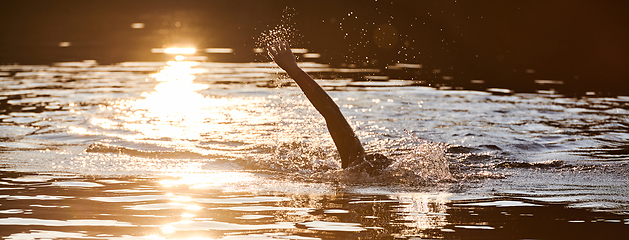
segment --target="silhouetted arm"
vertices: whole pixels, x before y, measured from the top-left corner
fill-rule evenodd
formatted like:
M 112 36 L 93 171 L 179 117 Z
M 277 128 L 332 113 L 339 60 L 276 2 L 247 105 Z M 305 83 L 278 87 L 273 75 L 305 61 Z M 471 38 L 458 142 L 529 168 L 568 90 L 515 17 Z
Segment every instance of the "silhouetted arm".
M 351 163 L 357 164 L 356 160 L 364 160 L 365 154 L 362 145 L 349 124 L 336 104 L 326 92 L 306 73 L 298 66 L 288 43 L 284 42 L 278 42 L 268 47 L 269 54 L 278 65 L 288 73 L 291 78 L 295 81 L 315 108 L 322 114 L 326 121 L 327 127 L 341 157 L 343 168 L 349 167 Z

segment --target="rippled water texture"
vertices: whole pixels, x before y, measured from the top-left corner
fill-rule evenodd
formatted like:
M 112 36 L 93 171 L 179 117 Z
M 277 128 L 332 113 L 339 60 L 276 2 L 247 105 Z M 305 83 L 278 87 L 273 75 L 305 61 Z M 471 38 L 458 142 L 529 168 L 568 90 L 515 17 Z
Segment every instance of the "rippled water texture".
M 247 239 L 463 238 L 470 239 L 605 237 L 622 239 L 628 231 L 629 195 L 629 97 L 572 99 L 554 95 L 438 90 L 376 69 L 336 68 L 314 62 L 301 64 L 327 90 L 340 107 L 369 152 L 384 154 L 395 161 L 376 175 L 341 170 L 338 156 L 321 117 L 298 89 L 270 63 L 148 62 L 128 62 L 105 66 L 87 61 L 46 66 L 0 65 L 0 205 L 0 232 L 6 239 L 73 238 L 122 239 L 202 238 Z M 416 68 L 413 64 L 399 64 L 393 69 Z

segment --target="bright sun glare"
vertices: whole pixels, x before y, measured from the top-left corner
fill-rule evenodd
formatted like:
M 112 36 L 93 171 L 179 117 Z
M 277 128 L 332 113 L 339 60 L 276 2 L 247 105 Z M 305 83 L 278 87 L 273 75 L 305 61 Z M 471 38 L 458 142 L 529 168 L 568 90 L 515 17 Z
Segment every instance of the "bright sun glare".
M 275 129 L 274 125 L 264 124 L 278 121 L 279 116 L 265 108 L 268 104 L 264 97 L 256 97 L 212 96 L 207 91 L 214 73 L 213 65 L 189 60 L 184 56 L 168 62 L 159 72 L 152 74 L 148 81 L 157 83 L 152 91 L 145 91 L 139 98 L 121 99 L 109 105 L 98 106 L 104 115 L 94 117 L 89 121 L 93 127 L 71 126 L 68 130 L 74 134 L 87 135 L 98 135 L 144 145 L 153 146 L 158 150 L 151 149 L 147 151 L 175 151 L 185 153 L 190 153 L 192 157 L 198 157 L 198 154 L 208 156 L 225 156 L 225 146 L 220 143 L 246 142 L 241 139 L 255 139 L 262 134 L 267 134 L 269 129 Z M 204 172 L 203 162 L 188 160 L 185 155 L 180 159 L 171 159 L 167 161 L 156 161 L 137 157 L 135 165 L 127 164 L 126 170 L 153 171 L 168 173 L 183 173 Z M 206 82 L 199 83 L 197 78 L 200 74 Z M 147 164 L 153 164 L 151 168 L 146 168 Z M 251 128 L 258 123 L 262 125 Z
M 196 49 L 191 47 L 184 48 L 176 47 L 172 47 L 170 48 L 166 48 L 164 51 L 164 53 L 169 54 L 192 54 L 196 53 Z

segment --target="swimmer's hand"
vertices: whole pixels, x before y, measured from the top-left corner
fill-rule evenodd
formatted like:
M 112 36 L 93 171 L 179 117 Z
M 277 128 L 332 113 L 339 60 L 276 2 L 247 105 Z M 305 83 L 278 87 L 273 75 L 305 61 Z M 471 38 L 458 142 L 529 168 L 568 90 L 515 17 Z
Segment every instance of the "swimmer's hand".
M 301 71 L 297 64 L 296 59 L 291 50 L 288 41 L 278 41 L 280 42 L 275 42 L 267 47 L 268 52 L 271 57 L 277 64 L 279 66 L 289 74 L 289 75 L 294 76 L 300 73 Z

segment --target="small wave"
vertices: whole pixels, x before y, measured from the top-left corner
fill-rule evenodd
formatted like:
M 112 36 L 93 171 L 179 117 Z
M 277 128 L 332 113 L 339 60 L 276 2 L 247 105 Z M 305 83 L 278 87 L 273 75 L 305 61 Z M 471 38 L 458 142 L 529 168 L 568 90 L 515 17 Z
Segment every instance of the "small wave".
M 571 165 L 567 164 L 566 165 L 564 161 L 558 160 L 549 160 L 551 161 L 537 162 L 533 162 L 533 163 L 517 161 L 518 162 L 502 162 L 496 165 L 497 167 L 504 168 L 509 168 L 513 169 L 514 168 L 556 168 L 571 167 Z
M 496 145 L 490 144 L 486 145 L 480 145 L 476 147 L 466 147 L 458 145 L 454 146 L 448 146 L 447 151 L 447 152 L 452 153 L 475 153 L 491 151 L 503 151 L 501 150 L 503 149 Z
M 93 143 L 85 149 L 85 152 L 96 153 L 106 153 L 123 154 L 136 157 L 151 158 L 173 158 L 188 159 L 209 158 L 209 156 L 197 153 L 185 151 L 155 151 L 139 150 L 125 147 L 109 145 L 101 143 Z

